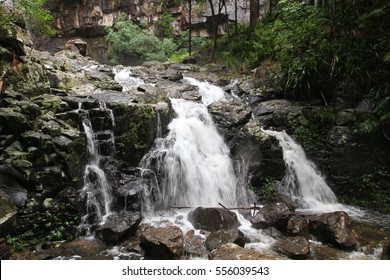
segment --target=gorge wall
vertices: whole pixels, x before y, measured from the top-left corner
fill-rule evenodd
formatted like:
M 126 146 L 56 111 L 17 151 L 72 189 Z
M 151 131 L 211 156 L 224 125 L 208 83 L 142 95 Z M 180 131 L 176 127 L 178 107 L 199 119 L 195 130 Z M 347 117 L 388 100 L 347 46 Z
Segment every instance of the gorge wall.
M 132 21 L 140 23 L 141 21 L 146 22 L 151 30 L 154 30 L 154 25 L 163 11 L 167 11 L 172 14 L 173 20 L 172 25 L 175 34 L 187 29 L 189 21 L 188 14 L 189 10 L 186 2 L 182 3 L 178 3 L 171 1 L 164 3 L 153 0 L 87 0 L 67 1 L 48 0 L 45 7 L 51 12 L 54 18 L 53 25 L 58 34 L 50 38 L 34 38 L 35 47 L 40 50 L 46 50 L 52 53 L 63 49 L 67 41 L 71 39 L 81 39 L 88 44 L 87 51 L 87 55 L 100 62 L 106 62 L 107 58 L 105 56 L 108 46 L 104 39 L 106 26 L 112 26 L 120 13 L 125 13 Z M 209 37 L 212 33 L 211 10 L 208 3 L 201 4 L 193 2 L 192 11 L 192 29 L 195 36 Z M 218 31 L 222 34 L 226 32 L 226 23 L 233 24 L 235 20 L 235 1 L 231 0 L 226 0 L 226 7 L 227 17 L 224 9 L 221 13 L 225 21 L 220 27 Z M 239 23 L 244 23 L 249 22 L 249 0 L 239 0 L 237 3 L 237 19 Z M 263 13 L 268 9 L 265 1 L 261 1 L 260 7 Z M 214 9 L 218 11 L 217 2 Z

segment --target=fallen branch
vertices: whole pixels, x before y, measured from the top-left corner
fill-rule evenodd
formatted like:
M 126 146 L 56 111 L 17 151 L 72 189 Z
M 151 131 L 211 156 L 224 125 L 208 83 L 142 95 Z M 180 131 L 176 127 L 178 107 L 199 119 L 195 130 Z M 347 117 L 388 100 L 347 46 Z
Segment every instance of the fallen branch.
M 219 203 L 220 206 L 222 206 L 221 208 L 225 209 L 226 210 L 257 210 L 263 208 L 261 207 L 256 205 L 252 206 L 248 206 L 234 207 L 226 207 Z M 179 209 L 193 209 L 198 207 L 188 206 L 181 206 L 171 205 L 170 208 Z M 213 208 L 212 206 L 211 208 Z M 215 208 L 217 208 L 216 206 Z

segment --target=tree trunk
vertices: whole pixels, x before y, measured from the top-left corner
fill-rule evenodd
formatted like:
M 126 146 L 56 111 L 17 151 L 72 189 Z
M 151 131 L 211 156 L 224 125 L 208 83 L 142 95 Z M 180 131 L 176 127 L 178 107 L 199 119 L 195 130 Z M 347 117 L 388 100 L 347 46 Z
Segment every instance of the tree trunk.
M 260 15 L 259 10 L 260 9 L 259 0 L 250 0 L 250 26 L 253 27 L 255 26 L 258 19 Z
M 189 56 L 191 56 L 192 48 L 192 0 L 188 0 L 189 8 L 189 36 L 188 34 L 189 38 L 187 39 L 189 39 L 189 43 L 188 48 Z

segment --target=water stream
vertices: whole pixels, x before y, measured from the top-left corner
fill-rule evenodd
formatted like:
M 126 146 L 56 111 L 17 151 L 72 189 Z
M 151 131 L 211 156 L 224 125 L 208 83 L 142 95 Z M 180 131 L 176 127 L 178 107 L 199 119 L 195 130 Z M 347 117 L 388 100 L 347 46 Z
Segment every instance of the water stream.
M 152 148 L 143 158 L 139 166 L 143 176 L 148 180 L 143 191 L 142 204 L 144 216 L 143 224 L 162 225 L 170 223 L 180 226 L 184 233 L 194 228 L 187 219 L 188 209 L 172 209 L 171 206 L 204 207 L 219 207 L 219 203 L 229 207 L 248 205 L 248 201 L 253 202 L 239 180 L 234 171 L 229 149 L 217 129 L 207 109 L 207 105 L 220 100 L 229 100 L 229 96 L 221 89 L 206 82 L 201 82 L 195 79 L 186 77 L 183 82 L 197 86 L 203 102 L 197 102 L 180 99 L 171 99 L 172 107 L 175 113 L 175 117 L 168 126 L 168 133 L 162 134 L 158 109 L 156 106 L 157 122 L 157 137 Z M 302 148 L 287 133 L 268 130 L 263 131 L 278 139 L 283 151 L 283 156 L 286 166 L 286 175 L 278 187 L 278 191 L 292 198 L 302 211 L 319 212 L 330 212 L 342 209 L 355 217 L 363 217 L 366 212 L 356 208 L 340 204 L 336 197 L 312 162 L 308 160 Z M 80 227 L 87 231 L 94 224 L 103 223 L 111 212 L 111 188 L 100 165 L 101 156 L 97 130 L 93 128 L 88 112 L 80 104 L 79 113 L 83 118 L 83 126 L 87 137 L 89 160 L 85 170 L 83 191 L 88 195 L 87 212 Z M 245 247 L 257 250 L 268 250 L 275 240 L 259 230 L 253 228 L 250 222 L 237 212 L 241 226 L 239 228 L 251 241 Z M 124 90 L 128 90 L 144 82 L 131 75 L 131 68 L 117 68 L 116 80 L 124 85 Z M 98 109 L 105 111 L 114 126 L 114 118 L 103 102 Z M 344 253 L 336 258 L 356 258 L 350 254 Z M 195 230 L 195 234 L 203 234 Z M 360 257 L 362 253 L 354 253 Z
M 82 217 L 81 222 L 79 227 L 81 232 L 85 232 L 86 237 L 93 235 L 91 228 L 97 224 L 103 224 L 111 213 L 112 203 L 112 189 L 101 166 L 101 160 L 103 156 L 112 157 L 115 151 L 115 147 L 113 131 L 115 124 L 114 117 L 112 111 L 106 107 L 105 101 L 99 101 L 98 108 L 91 109 L 102 113 L 105 117 L 99 128 L 93 127 L 89 110 L 83 109 L 83 105 L 80 101 L 78 112 L 82 120 L 83 127 L 87 141 L 87 150 L 89 159 L 84 171 L 84 185 L 82 191 L 86 196 L 86 214 Z

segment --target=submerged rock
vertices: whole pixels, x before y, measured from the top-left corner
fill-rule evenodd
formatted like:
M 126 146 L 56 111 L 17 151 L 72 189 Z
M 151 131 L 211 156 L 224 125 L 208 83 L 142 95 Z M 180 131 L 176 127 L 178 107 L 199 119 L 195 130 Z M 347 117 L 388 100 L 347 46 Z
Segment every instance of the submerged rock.
M 184 244 L 184 239 L 182 230 L 176 226 L 169 226 L 162 228 L 152 228 L 148 229 L 142 233 L 141 238 L 141 246 L 145 251 L 145 259 L 156 259 L 160 260 L 165 259 L 173 259 L 180 260 L 183 254 Z
M 138 212 L 134 213 L 124 211 L 117 215 L 113 215 L 109 217 L 107 222 L 100 226 L 96 229 L 96 233 L 99 238 L 106 242 L 114 244 L 126 237 L 130 236 L 136 232 L 138 226 L 142 219 L 142 215 Z
M 188 219 L 196 229 L 201 229 L 209 231 L 216 231 L 222 229 L 228 229 L 237 228 L 239 225 L 237 215 L 233 212 L 220 208 L 208 208 L 198 207 L 193 211 L 188 214 Z

